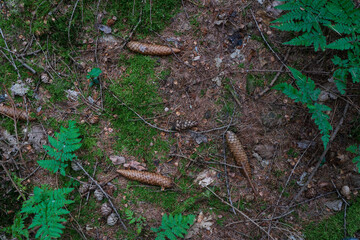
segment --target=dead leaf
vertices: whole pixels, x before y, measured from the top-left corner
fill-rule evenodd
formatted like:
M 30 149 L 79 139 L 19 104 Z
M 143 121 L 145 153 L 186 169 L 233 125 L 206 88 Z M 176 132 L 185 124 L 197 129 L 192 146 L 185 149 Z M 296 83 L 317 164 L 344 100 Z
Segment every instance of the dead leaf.
M 127 168 L 136 169 L 134 170 L 142 171 L 147 170 L 146 167 L 142 166 L 141 163 L 140 163 L 136 161 L 131 161 L 128 163 L 124 164 L 124 167 Z

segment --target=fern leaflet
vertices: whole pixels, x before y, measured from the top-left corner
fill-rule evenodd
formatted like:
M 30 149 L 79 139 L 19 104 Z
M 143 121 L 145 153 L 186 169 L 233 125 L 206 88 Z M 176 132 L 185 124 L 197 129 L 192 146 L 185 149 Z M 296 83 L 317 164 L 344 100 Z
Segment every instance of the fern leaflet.
M 187 231 L 194 222 L 195 218 L 195 216 L 193 215 L 183 216 L 180 214 L 173 216 L 171 213 L 168 217 L 168 215 L 164 214 L 162 220 L 161 226 L 158 228 L 151 228 L 151 230 L 157 233 L 157 236 L 155 240 L 165 240 L 167 236 L 170 240 L 176 240 L 178 236 L 179 237 L 184 238 L 184 235 L 186 235 Z
M 290 69 L 293 75 L 296 80 L 296 85 L 298 86 L 299 90 L 290 85 L 286 83 L 282 83 L 275 86 L 274 89 L 281 91 L 296 102 L 300 102 L 304 104 L 308 107 L 309 111 L 312 115 L 312 118 L 319 129 L 322 135 L 322 140 L 325 148 L 326 148 L 330 138 L 330 132 L 332 129 L 332 127 L 328 120 L 329 120 L 329 116 L 324 112 L 332 110 L 331 108 L 325 105 L 317 103 L 318 98 L 320 93 L 320 89 L 316 88 L 315 83 L 309 78 L 305 76 L 299 71 L 291 67 Z
M 40 166 L 50 171 L 55 173 L 59 171 L 61 175 L 65 175 L 65 169 L 68 165 L 67 162 L 71 161 L 77 157 L 73 152 L 80 148 L 82 144 L 80 142 L 81 140 L 79 130 L 76 126 L 76 123 L 73 121 L 69 121 L 69 127 L 67 128 L 61 127 L 59 133 L 55 133 L 55 138 L 48 136 L 50 146 L 45 145 L 43 146 L 49 156 L 54 159 L 48 160 L 39 160 L 38 163 Z

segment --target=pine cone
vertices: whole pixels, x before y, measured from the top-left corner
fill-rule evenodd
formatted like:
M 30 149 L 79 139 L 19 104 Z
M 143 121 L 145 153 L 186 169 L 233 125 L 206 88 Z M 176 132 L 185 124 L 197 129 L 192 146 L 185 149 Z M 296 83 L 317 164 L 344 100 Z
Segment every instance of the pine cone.
M 82 184 L 79 188 L 79 190 L 78 190 L 80 194 L 82 194 L 86 193 L 89 189 L 89 185 L 87 184 Z
M 247 172 L 248 177 L 251 178 L 251 168 L 246 154 L 240 142 L 234 133 L 230 131 L 227 131 L 226 136 L 227 142 L 231 152 L 233 152 L 232 153 L 237 164 L 241 167 L 243 167 L 243 173 L 245 177 Z
M 101 210 L 101 214 L 105 217 L 109 215 L 112 211 L 112 208 L 107 204 L 109 203 L 106 203 L 102 204 L 101 208 L 100 212 Z
M 36 119 L 32 117 L 31 118 L 28 112 L 26 112 L 26 110 L 15 108 L 3 105 L 2 107 L 0 104 L 0 114 L 6 115 L 12 118 L 19 118 L 17 119 L 22 120 L 26 121 L 27 119 L 30 121 L 32 121 Z
M 141 182 L 147 184 L 160 186 L 165 188 L 169 188 L 172 187 L 172 180 L 169 178 L 159 174 L 155 173 L 133 170 L 124 170 L 120 169 L 116 171 L 128 179 L 129 179 Z
M 147 55 L 169 55 L 173 53 L 179 53 L 181 49 L 167 47 L 167 46 L 158 45 L 150 44 L 143 43 L 135 41 L 130 41 L 127 45 L 128 48 L 132 51 Z
M 113 226 L 117 223 L 118 219 L 117 215 L 115 213 L 111 213 L 108 217 L 107 219 L 107 223 L 109 226 Z
M 176 120 L 176 121 L 173 126 L 173 130 L 174 129 L 178 131 L 189 129 L 193 127 L 197 126 L 198 122 L 197 121 L 185 120 Z
M 97 201 L 102 201 L 104 197 L 104 194 L 98 189 L 97 188 L 94 192 L 94 195 Z

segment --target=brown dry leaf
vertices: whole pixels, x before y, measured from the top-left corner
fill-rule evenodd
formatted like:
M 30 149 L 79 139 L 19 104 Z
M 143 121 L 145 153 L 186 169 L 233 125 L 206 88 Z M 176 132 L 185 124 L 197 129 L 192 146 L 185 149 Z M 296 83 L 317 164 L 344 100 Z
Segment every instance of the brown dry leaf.
M 172 187 L 173 183 L 171 179 L 162 175 L 155 173 L 147 172 L 143 171 L 129 170 L 118 169 L 117 172 L 128 179 L 138 181 L 147 184 L 160 186 L 164 188 L 168 188 Z
M 131 161 L 128 163 L 124 164 L 124 167 L 129 168 L 135 169 L 139 171 L 142 171 L 147 170 L 146 167 L 142 166 L 141 163 L 140 163 L 136 161 Z
M 127 45 L 128 48 L 132 51 L 147 55 L 169 55 L 173 53 L 179 53 L 180 51 L 180 49 L 175 48 L 171 48 L 166 46 L 151 44 L 143 43 L 135 41 L 130 41 Z

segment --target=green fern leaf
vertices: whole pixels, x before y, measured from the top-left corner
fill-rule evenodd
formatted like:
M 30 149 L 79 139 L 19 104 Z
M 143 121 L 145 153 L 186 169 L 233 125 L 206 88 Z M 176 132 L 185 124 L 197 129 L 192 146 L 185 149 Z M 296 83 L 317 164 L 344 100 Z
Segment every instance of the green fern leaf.
M 24 202 L 21 212 L 27 214 L 35 214 L 31 224 L 28 228 L 30 229 L 34 228 L 38 228 L 35 238 L 48 239 L 57 238 L 61 237 L 62 231 L 65 228 L 62 223 L 66 221 L 62 216 L 70 212 L 63 208 L 64 206 L 73 202 L 73 201 L 66 199 L 66 195 L 72 191 L 72 188 L 65 188 L 61 189 L 51 190 L 46 187 L 41 188 L 35 187 L 34 191 L 34 195 Z
M 304 33 L 304 34 L 293 39 L 287 42 L 283 43 L 284 44 L 298 46 L 305 46 L 307 47 L 312 45 L 314 46 L 314 50 L 317 51 L 320 49 L 325 50 L 326 46 L 326 39 L 324 35 L 323 37 L 323 34 L 319 32 L 313 32 L 309 33 Z
M 355 43 L 360 41 L 360 36 L 356 36 L 358 37 L 347 37 L 341 38 L 333 42 L 328 45 L 327 44 L 327 48 L 331 49 L 346 50 L 355 48 Z
M 80 135 L 78 127 L 77 129 L 75 121 L 69 121 L 69 128 L 60 127 L 60 132 L 55 133 L 55 137 L 48 136 L 48 141 L 49 139 L 50 146 L 45 145 L 43 146 L 47 153 L 54 160 L 42 160 L 38 161 L 39 165 L 44 168 L 49 170 L 55 173 L 59 171 L 61 175 L 65 175 L 65 169 L 68 165 L 67 162 L 72 161 L 78 158 L 73 152 L 79 149 L 82 144 L 80 143 L 81 139 L 77 137 L 81 136 Z

